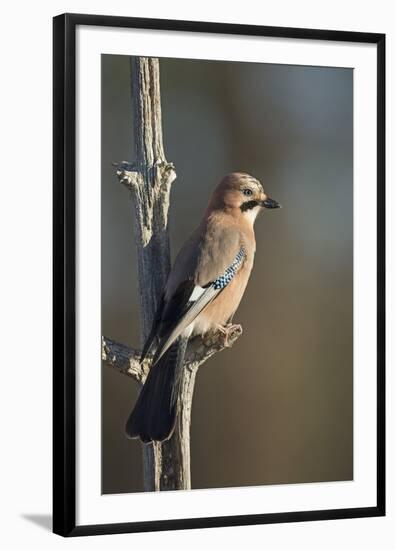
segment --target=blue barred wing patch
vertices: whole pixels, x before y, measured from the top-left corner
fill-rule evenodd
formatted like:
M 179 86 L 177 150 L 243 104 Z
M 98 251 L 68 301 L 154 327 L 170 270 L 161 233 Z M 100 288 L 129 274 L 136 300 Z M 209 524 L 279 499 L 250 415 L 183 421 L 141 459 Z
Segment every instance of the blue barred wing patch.
M 226 269 L 224 273 L 217 278 L 213 283 L 214 290 L 221 290 L 225 288 L 233 279 L 244 260 L 246 255 L 244 248 L 242 247 L 238 253 L 235 259 L 230 266 Z

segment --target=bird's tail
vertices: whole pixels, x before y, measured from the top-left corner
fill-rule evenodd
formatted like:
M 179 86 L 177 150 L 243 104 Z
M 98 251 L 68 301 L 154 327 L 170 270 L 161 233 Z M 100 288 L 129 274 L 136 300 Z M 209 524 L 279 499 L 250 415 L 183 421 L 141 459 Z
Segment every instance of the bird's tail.
M 125 430 L 128 438 L 140 438 L 142 442 L 147 443 L 154 441 L 163 441 L 170 438 L 174 430 L 177 413 L 179 390 L 183 362 L 188 338 L 181 335 L 150 370 L 134 408 L 127 421 Z

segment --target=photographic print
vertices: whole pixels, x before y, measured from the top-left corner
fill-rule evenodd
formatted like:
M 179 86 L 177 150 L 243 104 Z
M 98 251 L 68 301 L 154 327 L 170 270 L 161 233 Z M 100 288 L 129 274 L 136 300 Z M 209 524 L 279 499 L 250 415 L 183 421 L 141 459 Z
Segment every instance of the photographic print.
M 63 536 L 91 535 L 379 516 L 385 514 L 385 117 L 385 36 L 380 34 L 236 25 L 75 14 L 54 17 L 54 183 L 53 484 L 54 532 Z
M 103 493 L 118 493 L 144 490 L 147 453 L 153 452 L 159 479 L 145 479 L 149 489 L 196 489 L 271 484 L 343 481 L 353 477 L 353 69 L 102 55 L 102 328 L 105 341 L 102 386 L 102 473 Z M 139 375 L 124 377 L 112 341 L 120 342 L 150 358 L 135 368 L 149 373 L 141 390 Z M 112 164 L 133 156 L 145 171 L 149 155 L 155 156 L 153 173 L 142 179 L 133 164 Z M 150 135 L 159 142 L 145 147 Z M 149 447 L 142 454 L 140 442 Z

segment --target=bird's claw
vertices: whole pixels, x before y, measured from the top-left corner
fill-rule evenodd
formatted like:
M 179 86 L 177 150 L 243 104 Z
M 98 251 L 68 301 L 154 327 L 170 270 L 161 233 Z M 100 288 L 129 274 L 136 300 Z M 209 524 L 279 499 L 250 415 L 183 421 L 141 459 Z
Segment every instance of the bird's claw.
M 233 345 L 235 337 L 238 337 L 241 333 L 241 326 L 237 324 L 230 323 L 224 326 L 219 324 L 218 328 L 218 332 L 220 333 L 221 342 L 224 347 L 230 347 Z

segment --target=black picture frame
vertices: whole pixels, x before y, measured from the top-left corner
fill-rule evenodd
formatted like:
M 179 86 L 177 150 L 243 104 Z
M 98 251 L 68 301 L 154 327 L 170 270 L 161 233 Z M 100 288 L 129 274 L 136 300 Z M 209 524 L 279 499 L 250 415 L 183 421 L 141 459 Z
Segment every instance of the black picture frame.
M 53 18 L 53 258 L 53 491 L 53 532 L 63 536 L 75 536 L 214 527 L 366 517 L 385 515 L 385 38 L 384 34 L 213 23 L 80 14 L 64 14 Z M 92 525 L 76 525 L 76 389 L 75 338 L 76 324 L 76 190 L 75 186 L 76 160 L 76 29 L 78 25 L 103 26 L 173 31 L 183 31 L 228 34 L 377 44 L 377 235 L 377 474 L 377 505 L 370 507 L 215 517 Z

